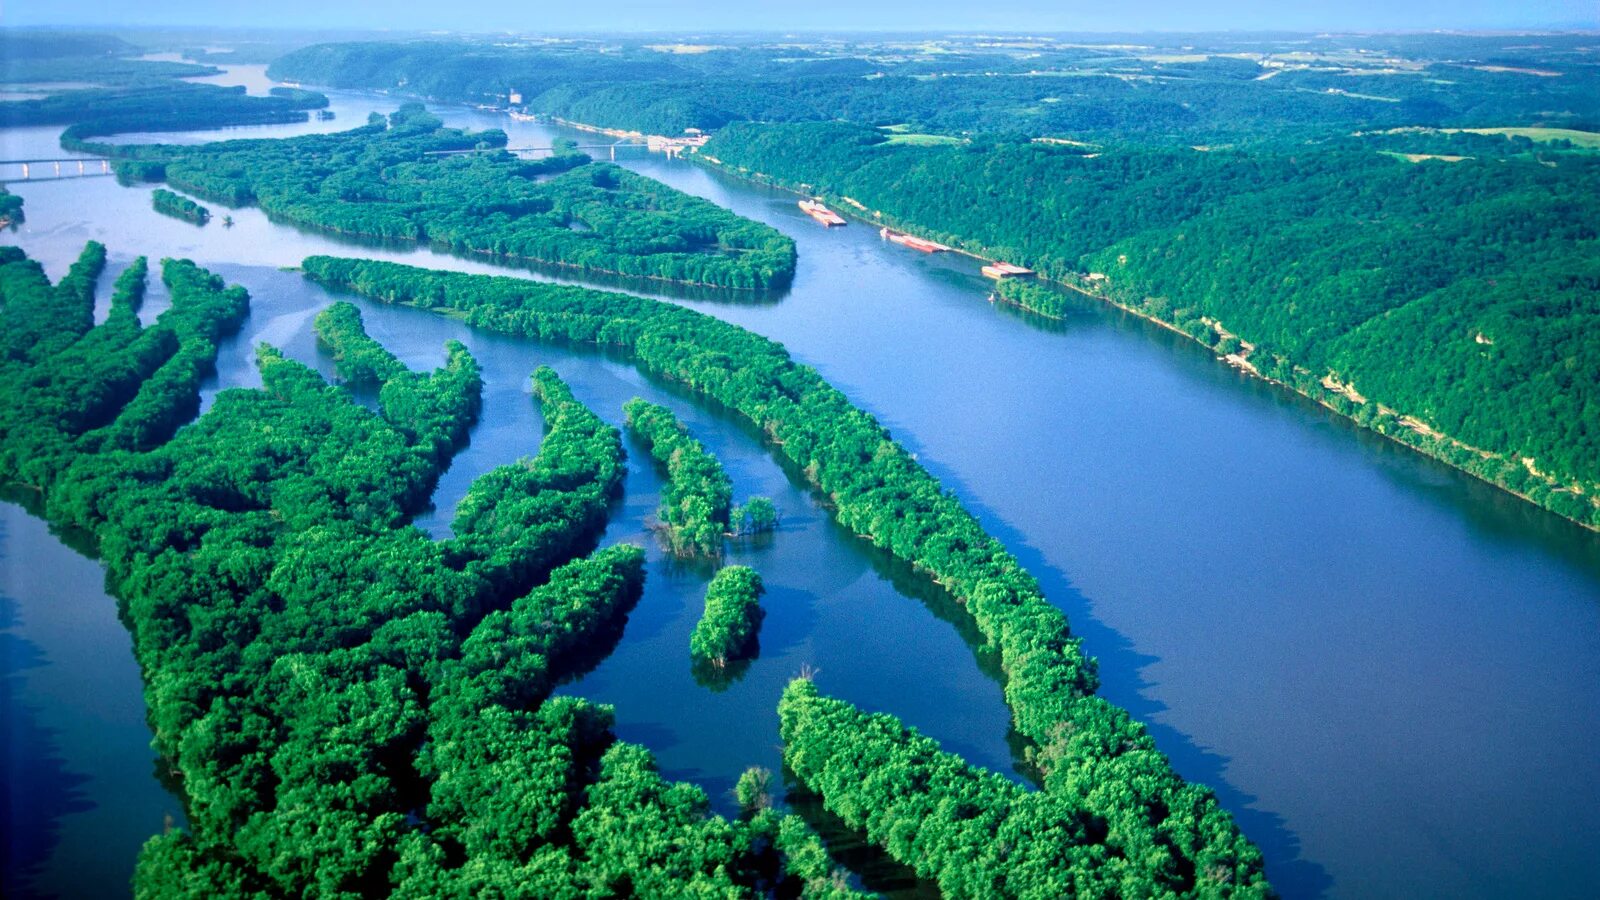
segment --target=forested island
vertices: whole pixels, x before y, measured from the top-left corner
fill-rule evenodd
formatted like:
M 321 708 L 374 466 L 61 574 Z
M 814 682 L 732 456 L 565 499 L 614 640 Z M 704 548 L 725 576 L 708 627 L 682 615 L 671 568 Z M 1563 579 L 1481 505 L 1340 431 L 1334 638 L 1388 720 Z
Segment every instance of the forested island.
M 1140 723 L 1098 696 L 1094 662 L 1084 656 L 1062 613 L 1045 599 L 1032 575 L 872 418 L 774 342 L 721 320 L 667 303 L 573 286 L 535 283 L 508 277 L 461 275 L 369 260 L 311 257 L 302 263 L 307 276 L 332 288 L 457 315 L 477 327 L 540 340 L 591 344 L 629 355 L 645 371 L 738 412 L 769 438 L 774 449 L 829 499 L 838 522 L 927 574 L 959 603 L 1000 658 L 1013 725 L 1049 796 L 1095 824 L 1073 839 L 1054 829 L 1036 851 L 1010 845 L 1012 854 L 1044 853 L 1058 863 L 1017 878 L 1012 896 L 1055 896 L 1076 882 L 1108 877 L 1127 893 L 1268 895 L 1260 854 L 1207 789 L 1181 780 Z M 850 800 L 822 792 L 830 810 Z M 1079 841 L 1099 847 L 1079 856 Z M 991 852 L 972 845 L 973 857 Z
M 758 602 L 765 589 L 759 574 L 748 566 L 729 566 L 719 570 L 707 587 L 703 614 L 691 635 L 690 650 L 693 657 L 718 669 L 725 669 L 729 663 L 749 658 L 757 647 L 757 634 L 764 614 Z
M 189 827 L 153 838 L 140 855 L 136 897 L 596 895 L 622 892 L 851 896 L 808 827 L 796 817 L 756 808 L 734 821 L 710 815 L 701 789 L 663 780 L 646 750 L 614 739 L 609 708 L 549 693 L 570 673 L 576 648 L 614 628 L 640 594 L 643 553 L 629 544 L 593 549 L 621 475 L 621 440 L 546 368 L 533 373 L 535 395 L 550 429 L 536 457 L 493 470 L 475 482 L 449 541 L 434 541 L 408 524 L 477 415 L 481 381 L 474 359 L 458 343 L 447 348 L 448 365 L 429 374 L 410 372 L 367 335 L 353 306 L 332 306 L 316 325 L 345 379 L 381 385 L 376 412 L 266 344 L 256 350 L 264 387 L 223 391 L 209 411 L 186 427 L 217 342 L 248 314 L 248 294 L 183 260 L 162 263 L 173 305 L 146 328 L 136 318 L 147 272 L 141 259 L 119 276 L 108 319 L 93 325 L 94 285 L 106 262 L 105 248 L 93 243 L 57 285 L 13 247 L 0 252 L 0 380 L 14 399 L 0 419 L 0 473 L 33 491 L 51 521 L 92 534 L 135 640 L 158 750 L 184 795 Z
M 143 180 L 160 179 L 185 192 L 232 207 L 253 203 L 279 221 L 359 237 L 430 244 L 461 253 L 486 255 L 512 263 L 537 262 L 618 275 L 750 291 L 779 289 L 791 280 L 795 263 L 794 243 L 781 233 L 608 163 L 595 163 L 571 149 L 540 160 L 525 160 L 504 151 L 505 132 L 468 133 L 445 127 L 419 105 L 409 105 L 366 126 L 342 133 L 275 140 L 243 140 L 193 146 L 155 145 L 96 147 L 129 165 L 145 164 L 138 173 Z
M 0 478 L 29 508 L 98 553 L 141 670 L 154 747 L 187 821 L 152 838 L 138 858 L 136 897 L 859 896 L 861 842 L 948 897 L 1272 897 L 1262 853 L 1209 788 L 1180 776 L 1145 724 L 1169 725 L 1101 698 L 1099 667 L 1029 568 L 1000 511 L 967 506 L 877 419 L 772 338 L 682 305 L 606 290 L 326 256 L 304 258 L 299 271 L 336 296 L 305 307 L 328 378 L 267 343 L 254 348 L 260 387 L 210 391 L 219 349 L 250 315 L 250 294 L 189 260 L 159 261 L 171 308 L 141 317 L 150 263 L 129 262 L 96 312 L 109 253 L 93 241 L 57 283 L 18 247 L 0 252 Z M 825 200 L 856 217 L 1039 272 L 993 284 L 990 300 L 1058 318 L 1089 297 L 1165 325 L 1228 361 L 1593 529 L 1600 522 L 1600 99 L 1590 40 L 1561 34 L 1532 49 L 1479 35 L 1187 37 L 1182 47 L 997 37 L 664 45 L 628 39 L 380 41 L 315 45 L 276 59 L 276 77 L 418 95 L 670 136 L 716 129 L 695 159 L 717 172 Z M 779 524 L 771 499 L 735 504 L 733 479 L 668 407 L 635 398 L 623 410 L 634 445 L 543 365 L 525 382 L 545 431 L 534 452 L 475 477 L 436 539 L 417 526 L 482 413 L 486 377 L 466 344 L 448 341 L 435 371 L 416 370 L 368 332 L 358 302 L 403 305 L 529 342 L 598 354 L 739 421 L 844 530 L 875 547 L 858 573 L 924 599 L 999 686 L 1010 717 L 1011 774 L 973 764 L 984 750 L 932 737 L 799 667 L 775 710 L 791 813 L 774 804 L 773 772 L 751 767 L 733 784 L 675 782 L 608 707 L 567 691 L 615 647 L 646 586 L 646 549 L 612 540 L 632 446 L 644 446 L 663 477 L 658 522 L 676 571 L 704 573 Z M 544 159 L 510 153 L 505 131 L 449 128 L 417 102 L 343 133 L 197 144 L 112 144 L 112 134 L 300 121 L 328 98 L 294 86 L 265 97 L 175 80 L 216 68 L 124 58 L 138 49 L 119 38 L 5 35 L 24 74 L 103 71 L 105 78 L 40 99 L 0 103 L 0 125 L 59 123 L 64 148 L 112 156 L 122 186 L 162 184 L 229 208 L 255 204 L 275 222 L 355 238 L 564 269 L 637 289 L 667 282 L 776 300 L 796 276 L 796 243 L 774 229 L 556 141 Z M 751 565 L 718 568 L 687 646 L 694 680 L 727 698 L 758 652 L 763 578 Z M 211 212 L 182 193 L 155 188 L 155 210 L 201 224 Z M 21 222 L 23 200 L 0 189 L 0 224 Z M 199 47 L 185 58 L 224 63 L 230 51 Z M 293 43 L 238 54 L 265 62 Z M 683 666 L 681 634 L 661 656 Z
M 725 535 L 759 535 L 774 529 L 778 521 L 770 498 L 752 497 L 745 504 L 734 508 L 732 484 L 720 462 L 698 441 L 693 438 L 668 408 L 634 398 L 625 407 L 627 427 L 648 447 L 655 460 L 668 471 L 668 484 L 658 516 L 672 546 L 679 552 L 712 556 L 720 555 Z
M 198 225 L 204 225 L 210 218 L 210 211 L 205 207 L 186 197 L 164 189 L 157 189 L 152 194 L 152 205 L 157 212 Z
M 866 210 L 874 221 L 1015 264 L 1167 325 L 1213 348 L 1241 368 L 1302 393 L 1362 424 L 1591 528 L 1600 527 L 1600 399 L 1595 380 L 1572 374 L 1600 369 L 1591 327 L 1600 280 L 1595 270 L 1600 80 L 1581 35 L 1560 35 L 1527 47 L 1480 35 L 1321 37 L 1284 46 L 1270 39 L 1208 35 L 1182 45 L 1091 46 L 1046 38 L 1013 44 L 951 37 L 893 57 L 865 39 L 795 48 L 752 42 L 709 45 L 687 54 L 643 41 L 606 54 L 579 39 L 559 47 L 416 41 L 324 44 L 297 50 L 272 64 L 276 76 L 345 87 L 393 88 L 471 102 L 501 102 L 515 90 L 525 108 L 574 121 L 662 134 L 718 129 L 697 158 L 739 175 Z M 1061 308 L 1051 292 L 1010 284 L 999 297 L 1050 316 Z

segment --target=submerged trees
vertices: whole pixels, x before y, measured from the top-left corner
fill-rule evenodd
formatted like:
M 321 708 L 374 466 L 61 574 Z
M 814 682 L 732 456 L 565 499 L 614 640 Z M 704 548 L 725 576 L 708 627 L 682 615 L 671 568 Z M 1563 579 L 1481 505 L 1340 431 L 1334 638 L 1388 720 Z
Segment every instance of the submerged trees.
M 765 589 L 759 574 L 748 566 L 728 566 L 718 571 L 708 586 L 703 614 L 691 635 L 690 648 L 692 656 L 717 668 L 724 668 L 731 661 L 753 655 L 763 613 L 758 602 Z
M 837 521 L 931 576 L 965 607 L 985 640 L 996 650 L 1006 676 L 1005 694 L 1017 732 L 1031 744 L 1030 756 L 1059 802 L 1080 805 L 1088 821 L 1102 823 L 1082 832 L 1094 844 L 1100 828 L 1147 871 L 1175 873 L 1160 881 L 1176 893 L 1209 892 L 1196 873 L 1218 866 L 1245 893 L 1265 893 L 1261 857 L 1209 791 L 1180 779 L 1141 724 L 1098 696 L 1094 662 L 1084 656 L 1062 613 L 1044 598 L 1036 581 L 884 428 L 808 367 L 793 362 L 781 345 L 718 319 L 677 306 L 630 296 L 509 278 L 438 272 L 375 261 L 312 257 L 302 263 L 307 275 L 330 286 L 383 300 L 457 312 L 474 325 L 539 339 L 597 344 L 629 353 L 642 369 L 737 411 L 772 439 L 775 449 L 831 499 Z M 1076 832 L 1052 828 L 1026 840 L 1080 842 Z M 853 756 L 857 779 L 867 778 L 870 762 Z
M 52 523 L 84 529 L 97 544 L 142 667 L 155 746 L 183 791 L 189 827 L 152 838 L 141 855 L 133 892 L 140 897 L 573 896 L 699 890 L 724 896 L 803 891 L 805 874 L 790 874 L 775 816 L 730 821 L 713 816 L 701 789 L 663 780 L 646 750 L 615 741 L 609 708 L 550 693 L 581 664 L 580 650 L 611 634 L 641 592 L 643 552 L 626 545 L 591 552 L 622 471 L 620 436 L 577 402 L 553 371 L 534 374 L 549 431 L 537 456 L 491 471 L 473 485 L 450 540 L 436 542 L 409 524 L 476 415 L 482 379 L 465 346 L 449 345 L 446 366 L 428 374 L 410 371 L 367 335 L 353 305 L 335 304 L 316 323 L 344 378 L 379 388 L 376 412 L 268 345 L 256 349 L 262 388 L 226 390 L 195 420 L 198 380 L 214 358 L 216 341 L 244 319 L 249 296 L 185 261 L 163 263 L 173 305 L 146 328 L 136 315 L 147 271 L 140 260 L 122 273 L 107 321 L 93 325 L 93 291 L 106 251 L 93 243 L 57 285 L 15 248 L 0 249 L 0 383 L 12 400 L 0 413 L 0 476 L 36 490 Z

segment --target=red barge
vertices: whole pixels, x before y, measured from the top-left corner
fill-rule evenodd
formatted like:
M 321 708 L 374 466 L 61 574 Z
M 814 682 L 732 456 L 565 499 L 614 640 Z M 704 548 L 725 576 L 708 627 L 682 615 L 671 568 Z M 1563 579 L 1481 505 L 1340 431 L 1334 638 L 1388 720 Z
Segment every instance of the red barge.
M 880 237 L 897 244 L 926 253 L 946 252 L 952 248 L 935 242 L 894 231 L 886 227 L 880 230 Z

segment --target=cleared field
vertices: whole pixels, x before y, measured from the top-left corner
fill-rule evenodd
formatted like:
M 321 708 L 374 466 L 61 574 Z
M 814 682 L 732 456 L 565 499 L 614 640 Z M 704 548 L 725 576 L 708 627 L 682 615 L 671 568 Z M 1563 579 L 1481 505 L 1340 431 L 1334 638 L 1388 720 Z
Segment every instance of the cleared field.
M 888 143 L 921 146 L 931 146 L 960 144 L 966 142 L 962 138 L 946 135 L 911 132 L 909 125 L 903 124 L 881 126 L 880 130 L 886 132 L 888 136 Z
M 1558 128 L 1528 127 L 1499 128 L 1443 129 L 1448 132 L 1465 132 L 1479 134 L 1498 134 L 1510 137 L 1525 137 L 1535 141 L 1546 142 L 1560 140 L 1568 140 L 1578 146 L 1590 149 L 1600 149 L 1600 133 Z

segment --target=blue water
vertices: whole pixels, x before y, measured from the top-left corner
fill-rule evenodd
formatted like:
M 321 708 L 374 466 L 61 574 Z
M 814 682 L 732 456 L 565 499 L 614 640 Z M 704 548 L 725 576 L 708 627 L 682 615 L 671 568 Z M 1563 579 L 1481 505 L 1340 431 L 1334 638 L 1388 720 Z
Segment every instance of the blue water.
M 825 231 L 798 212 L 794 197 L 657 157 L 624 164 L 790 232 L 801 251 L 794 287 L 776 304 L 673 298 L 777 339 L 879 418 L 1035 572 L 1101 663 L 1105 694 L 1145 720 L 1182 774 L 1209 784 L 1268 855 L 1268 874 L 1287 896 L 1590 897 L 1600 844 L 1600 620 L 1600 538 L 1229 369 L 1193 343 L 1086 300 L 1057 323 L 990 306 L 973 261 L 890 246 L 861 224 Z M 474 474 L 537 449 L 540 422 L 525 389 L 528 371 L 551 363 L 602 416 L 620 422 L 620 404 L 635 393 L 669 405 L 728 465 L 738 496 L 772 495 L 786 524 L 770 545 L 735 549 L 728 559 L 757 565 L 770 584 L 760 660 L 734 685 L 717 693 L 694 681 L 685 648 L 709 571 L 675 563 L 655 548 L 646 526 L 659 499 L 660 476 L 635 446 L 623 500 L 606 538 L 651 546 L 648 586 L 614 653 L 568 691 L 617 706 L 619 734 L 652 747 L 670 776 L 698 780 L 724 809 L 730 783 L 746 765 L 776 766 L 776 693 L 803 665 L 817 668 L 822 687 L 869 708 L 895 712 L 981 765 L 1009 769 L 1001 693 L 928 585 L 841 532 L 743 427 L 614 361 L 472 331 L 451 320 L 364 304 L 372 333 L 414 366 L 437 365 L 445 338 L 464 339 L 486 368 L 485 416 L 438 490 L 439 511 L 418 523 L 438 534 Z M 235 229 L 194 228 L 152 213 L 147 194 L 103 179 L 21 186 L 29 222 L 11 236 L 59 277 L 88 237 L 106 241 L 118 262 L 136 253 L 189 256 L 250 287 L 257 300 L 244 335 L 224 349 L 219 384 L 252 384 L 249 348 L 264 338 L 323 368 L 308 328 L 327 295 L 281 267 L 312 253 L 360 254 L 473 271 L 495 271 L 489 263 L 410 249 L 376 251 L 273 224 L 255 210 L 234 211 Z M 30 817 L 62 836 L 41 858 L 59 871 L 68 839 L 91 845 L 118 830 L 146 835 L 160 827 L 162 798 L 149 775 L 148 735 L 101 730 L 88 709 L 113 699 L 130 716 L 142 703 L 115 609 L 93 584 L 82 607 L 101 612 L 62 632 L 30 632 L 31 647 L 7 653 L 29 667 L 5 709 L 50 710 L 58 723 L 46 751 L 21 753 L 66 788 L 28 807 Z M 139 816 L 71 812 L 73 805 L 110 809 L 106 756 L 138 758 L 150 804 Z M 441 108 L 451 123 L 506 128 L 515 144 L 549 139 L 550 131 L 475 111 Z M 12 586 L 12 619 L 34 622 L 60 595 Z M 398 100 L 335 93 L 335 108 L 346 126 Z M 81 670 L 79 693 L 49 694 L 29 686 L 49 671 Z M 74 664 L 71 647 L 91 634 L 124 650 Z M 54 140 L 50 132 L 0 133 L 8 148 Z M 0 565 L 8 574 L 32 557 L 5 553 Z

